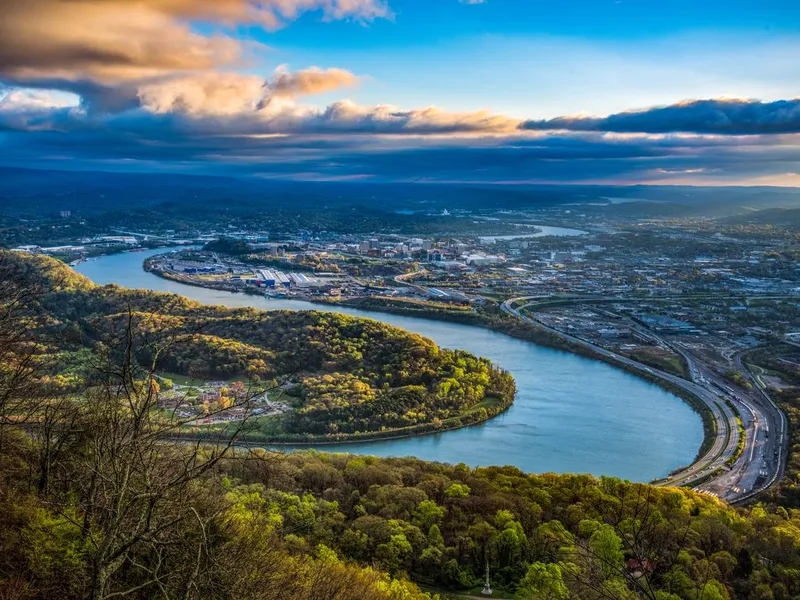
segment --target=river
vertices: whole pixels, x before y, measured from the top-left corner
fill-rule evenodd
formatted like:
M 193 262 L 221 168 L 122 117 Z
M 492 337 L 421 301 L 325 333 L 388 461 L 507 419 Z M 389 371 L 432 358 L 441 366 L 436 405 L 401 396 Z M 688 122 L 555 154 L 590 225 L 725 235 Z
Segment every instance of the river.
M 492 244 L 501 241 L 508 241 L 520 239 L 551 236 L 558 237 L 568 237 L 588 234 L 582 230 L 560 227 L 535 224 L 514 224 L 521 227 L 529 227 L 538 229 L 537 233 L 527 234 L 523 233 L 507 235 L 485 236 L 479 236 L 479 239 L 482 244 Z
M 527 472 L 587 473 L 614 476 L 644 482 L 664 476 L 674 469 L 688 464 L 694 459 L 703 437 L 701 419 L 682 400 L 656 386 L 606 364 L 505 336 L 499 333 L 467 325 L 338 307 L 339 312 L 376 319 L 427 336 L 443 347 L 460 348 L 489 359 L 512 373 L 519 391 L 514 405 L 506 412 L 481 425 L 435 434 L 396 440 L 318 447 L 322 449 L 385 456 L 415 456 L 421 459 L 478 466 L 493 465 L 513 465 Z M 327 306 L 294 300 L 278 300 L 206 289 L 169 281 L 143 271 L 142 261 L 164 249 L 111 255 L 79 264 L 75 269 L 99 284 L 115 283 L 121 286 L 176 293 L 202 303 L 268 309 L 335 310 Z

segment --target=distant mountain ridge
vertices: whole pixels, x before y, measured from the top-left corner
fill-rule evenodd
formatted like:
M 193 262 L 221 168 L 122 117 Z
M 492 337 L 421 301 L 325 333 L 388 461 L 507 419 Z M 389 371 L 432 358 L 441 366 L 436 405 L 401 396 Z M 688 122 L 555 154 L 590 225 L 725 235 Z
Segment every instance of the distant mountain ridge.
M 388 211 L 403 209 L 426 210 L 455 209 L 518 209 L 567 204 L 584 205 L 608 204 L 603 210 L 621 214 L 693 214 L 707 212 L 724 216 L 742 213 L 748 208 L 791 207 L 800 204 L 800 192 L 797 188 L 760 187 L 622 186 L 584 185 L 483 185 L 425 183 L 337 182 L 299 181 L 211 175 L 98 171 L 74 171 L 40 170 L 0 166 L 0 214 L 16 216 L 34 213 L 68 210 L 85 214 L 156 208 L 167 205 L 220 208 L 245 210 L 292 207 L 327 208 L 361 206 Z M 612 204 L 607 198 L 645 198 L 656 202 Z

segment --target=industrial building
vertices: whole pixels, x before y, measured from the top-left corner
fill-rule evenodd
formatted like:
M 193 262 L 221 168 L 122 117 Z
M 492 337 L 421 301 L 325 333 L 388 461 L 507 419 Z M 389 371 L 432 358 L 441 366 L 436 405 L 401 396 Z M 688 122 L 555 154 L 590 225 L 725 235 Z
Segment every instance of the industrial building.
M 300 288 L 319 287 L 325 284 L 319 280 L 300 273 L 285 273 L 277 270 L 269 269 L 261 269 L 256 271 L 257 279 L 258 284 L 267 287 L 296 287 Z

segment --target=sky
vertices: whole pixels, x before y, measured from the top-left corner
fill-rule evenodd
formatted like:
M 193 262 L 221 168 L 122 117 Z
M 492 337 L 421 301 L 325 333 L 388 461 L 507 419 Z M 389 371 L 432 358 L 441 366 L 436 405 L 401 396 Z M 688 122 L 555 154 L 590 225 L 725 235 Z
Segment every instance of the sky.
M 800 1 L 782 0 L 28 0 L 0 0 L 0 165 L 65 169 L 184 172 L 317 181 L 380 181 L 512 184 L 537 183 L 739 185 L 800 186 Z

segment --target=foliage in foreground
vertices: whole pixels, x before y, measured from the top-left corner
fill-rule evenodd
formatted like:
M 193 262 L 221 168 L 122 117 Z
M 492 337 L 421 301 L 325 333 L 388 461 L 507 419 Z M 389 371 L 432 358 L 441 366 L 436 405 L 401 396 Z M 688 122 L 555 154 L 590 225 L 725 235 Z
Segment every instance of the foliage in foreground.
M 528 475 L 512 467 L 469 468 L 464 465 L 450 466 L 413 459 L 382 459 L 339 454 L 304 453 L 285 455 L 264 455 L 265 460 L 226 463 L 221 471 L 239 488 L 261 496 L 284 521 L 294 546 L 309 550 L 323 542 L 341 555 L 438 588 L 467 589 L 479 584 L 488 563 L 494 585 L 522 599 L 599 599 L 708 600 L 744 598 L 783 599 L 800 597 L 800 512 L 759 507 L 739 511 L 712 497 L 683 489 L 662 488 L 584 475 Z
M 5 436 L 2 456 L 5 476 L 0 507 L 0 586 L 19 589 L 19 598 L 74 598 L 90 596 L 95 568 L 106 536 L 117 536 L 109 546 L 123 552 L 119 565 L 112 560 L 104 597 L 130 589 L 132 598 L 174 597 L 211 598 L 423 598 L 408 579 L 440 589 L 466 590 L 478 584 L 488 563 L 494 587 L 523 600 L 548 599 L 580 600 L 649 598 L 655 600 L 790 599 L 800 595 L 800 511 L 761 508 L 738 511 L 713 498 L 682 489 L 659 488 L 607 478 L 567 475 L 527 475 L 511 467 L 468 468 L 420 461 L 311 453 L 273 454 L 262 452 L 230 454 L 179 490 L 164 490 L 162 477 L 171 472 L 165 463 L 180 464 L 182 452 L 201 465 L 213 460 L 213 451 L 160 447 L 150 467 L 133 462 L 137 477 L 148 472 L 157 500 L 150 515 L 156 527 L 140 537 L 142 514 L 148 514 L 147 483 L 135 480 L 122 505 L 131 512 L 118 518 L 119 535 L 108 527 L 116 498 L 89 494 L 90 465 L 107 475 L 102 466 L 84 454 L 97 440 L 70 441 L 70 451 L 54 462 L 47 490 L 37 491 L 41 441 Z
M 58 367 L 42 349 L 53 344 L 54 315 L 40 300 L 69 285 L 68 281 L 39 281 L 23 276 L 8 261 L 0 263 L 0 524 L 0 599 L 136 598 L 330 600 L 372 598 L 395 600 L 426 598 L 412 583 L 368 567 L 341 560 L 333 550 L 321 544 L 308 551 L 296 551 L 285 537 L 283 518 L 253 494 L 225 483 L 219 473 L 239 435 L 237 430 L 223 443 L 209 448 L 174 441 L 174 433 L 184 423 L 176 416 L 157 411 L 159 392 L 155 369 L 160 355 L 174 340 L 144 335 L 133 311 L 119 317 L 119 335 L 105 336 L 93 346 L 92 361 L 84 367 L 90 384 L 68 396 L 54 396 L 41 375 Z M 247 397 L 238 408 L 247 409 Z
M 0 487 L 0 595 L 3 599 L 156 598 L 301 600 L 358 600 L 369 598 L 392 600 L 431 599 L 414 585 L 376 569 L 346 561 L 325 545 L 300 549 L 282 534 L 285 519 L 257 494 L 245 488 L 231 488 L 209 475 L 162 495 L 162 489 L 155 493 L 156 501 L 147 501 L 145 489 L 135 482 L 127 489 L 117 481 L 108 497 L 75 481 L 73 486 L 57 480 L 67 473 L 59 473 L 46 491 L 36 492 L 35 482 L 28 480 L 18 470 L 31 466 L 22 456 L 40 449 L 17 440 L 18 445 L 5 436 L 2 456 L 5 478 Z M 92 474 L 81 469 L 86 457 L 81 455 L 63 461 L 73 476 L 91 478 Z M 167 460 L 168 451 L 158 461 Z

